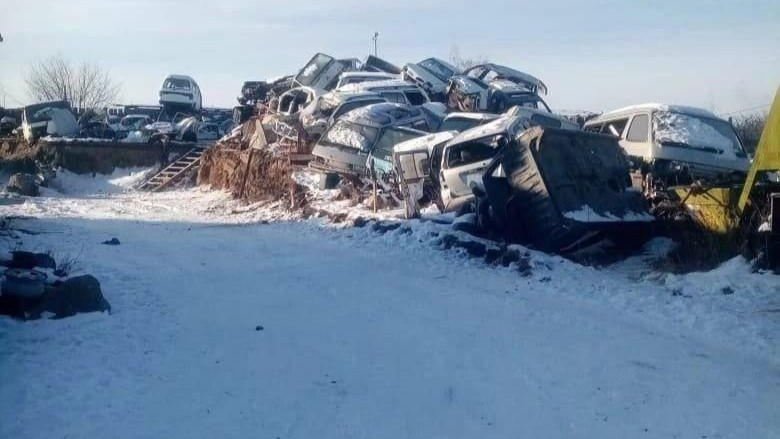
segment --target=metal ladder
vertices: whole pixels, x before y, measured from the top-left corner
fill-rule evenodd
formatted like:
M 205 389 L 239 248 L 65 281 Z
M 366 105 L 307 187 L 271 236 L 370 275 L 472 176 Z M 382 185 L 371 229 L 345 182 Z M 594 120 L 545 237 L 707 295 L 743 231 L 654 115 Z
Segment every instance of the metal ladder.
M 191 170 L 200 165 L 201 157 L 205 149 L 200 147 L 195 147 L 167 166 L 137 187 L 138 190 L 157 192 L 180 180 Z

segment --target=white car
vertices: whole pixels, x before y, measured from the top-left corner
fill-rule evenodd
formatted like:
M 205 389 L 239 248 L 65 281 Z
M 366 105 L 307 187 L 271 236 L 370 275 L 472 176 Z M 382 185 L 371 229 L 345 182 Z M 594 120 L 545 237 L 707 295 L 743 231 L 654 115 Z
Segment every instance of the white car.
M 159 101 L 162 106 L 170 108 L 174 108 L 187 111 L 193 111 L 198 112 L 202 110 L 202 96 L 198 85 L 191 77 L 183 75 L 169 75 L 165 80 L 159 93 Z

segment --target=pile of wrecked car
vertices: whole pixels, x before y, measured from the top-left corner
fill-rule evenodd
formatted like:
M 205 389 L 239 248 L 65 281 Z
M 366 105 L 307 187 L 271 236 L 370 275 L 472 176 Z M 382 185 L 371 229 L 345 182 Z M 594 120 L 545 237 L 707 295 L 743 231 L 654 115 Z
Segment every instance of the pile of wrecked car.
M 238 123 L 253 117 L 263 126 L 270 145 L 286 145 L 286 151 L 294 151 L 298 164 L 319 173 L 322 190 L 347 185 L 385 200 L 384 206 L 403 206 L 406 217 L 417 217 L 431 205 L 441 212 L 473 213 L 475 230 L 481 235 L 508 242 L 524 243 L 563 255 L 608 239 L 615 242 L 641 241 L 659 218 L 666 221 L 664 206 L 673 201 L 680 210 L 691 209 L 691 187 L 744 183 L 751 162 L 730 124 L 709 112 L 689 107 L 647 104 L 584 117 L 567 117 L 553 113 L 543 96 L 549 92 L 546 83 L 531 74 L 494 63 L 479 64 L 463 71 L 441 59 L 431 58 L 399 67 L 372 56 L 362 62 L 353 58 L 339 59 L 319 52 L 295 74 L 279 80 L 246 83 L 234 113 Z M 768 218 L 768 211 L 762 207 L 762 218 Z
M 233 110 L 203 109 L 200 88 L 188 75 L 167 76 L 159 93 L 160 106 L 111 106 L 103 117 L 87 114 L 77 119 L 65 101 L 26 106 L 20 114 L 25 139 L 50 136 L 94 136 L 129 142 L 163 142 L 230 141 L 245 132 L 254 132 L 250 147 L 281 155 L 288 165 L 319 174 L 320 189 L 349 189 L 380 205 L 401 208 L 410 219 L 429 209 L 470 215 L 474 234 L 509 243 L 521 243 L 564 255 L 608 242 L 640 242 L 658 222 L 688 218 L 714 233 L 731 235 L 759 229 L 777 236 L 780 227 L 771 227 L 777 220 L 780 161 L 776 136 L 761 144 L 766 151 L 751 161 L 730 123 L 705 110 L 677 105 L 641 104 L 599 114 L 566 116 L 554 113 L 543 97 L 548 94 L 548 85 L 532 74 L 494 63 L 479 64 L 462 70 L 434 56 L 398 67 L 373 55 L 362 60 L 317 53 L 296 73 L 272 80 L 244 82 Z M 14 121 L 9 116 L 0 121 L 1 130 Z

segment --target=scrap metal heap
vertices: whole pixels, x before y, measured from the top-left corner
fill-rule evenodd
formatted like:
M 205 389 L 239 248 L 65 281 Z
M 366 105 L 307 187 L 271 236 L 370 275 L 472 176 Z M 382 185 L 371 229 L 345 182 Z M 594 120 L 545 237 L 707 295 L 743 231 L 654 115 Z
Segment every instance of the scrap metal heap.
M 441 212 L 474 213 L 472 232 L 508 243 L 521 243 L 547 251 L 568 255 L 611 244 L 641 243 L 653 231 L 680 228 L 659 200 L 672 205 L 708 233 L 777 233 L 775 211 L 780 201 L 766 174 L 780 169 L 774 158 L 777 140 L 767 133 L 748 179 L 743 185 L 749 161 L 729 123 L 702 109 L 656 104 L 630 107 L 589 118 L 585 127 L 551 111 L 540 95 L 548 93 L 547 85 L 532 75 L 498 64 L 482 64 L 462 71 L 434 57 L 399 68 L 372 56 L 368 60 L 340 59 L 318 52 L 297 74 L 275 81 L 245 83 L 235 117 L 244 125 L 206 153 L 198 181 L 231 190 L 236 196 L 250 200 L 287 198 L 295 205 L 304 202 L 303 189 L 293 181 L 292 171 L 304 168 L 321 174 L 321 188 L 348 187 L 373 199 L 381 207 L 405 206 L 407 217 L 418 216 L 425 204 L 435 204 Z M 764 245 L 764 254 L 776 248 Z
M 303 189 L 293 180 L 292 175 L 295 166 L 290 160 L 289 150 L 284 149 L 283 143 L 269 143 L 269 139 L 274 140 L 274 134 L 264 127 L 260 116 L 254 116 L 234 130 L 232 134 L 204 152 L 197 178 L 198 185 L 207 184 L 214 188 L 230 191 L 234 197 L 252 202 L 288 200 L 290 208 L 297 208 L 305 203 L 305 195 Z

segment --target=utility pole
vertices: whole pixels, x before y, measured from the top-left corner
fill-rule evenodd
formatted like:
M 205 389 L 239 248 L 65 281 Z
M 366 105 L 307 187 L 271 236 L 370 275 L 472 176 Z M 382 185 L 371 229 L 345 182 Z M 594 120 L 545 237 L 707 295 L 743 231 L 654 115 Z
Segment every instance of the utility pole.
M 377 32 L 375 32 L 372 37 L 374 44 L 374 56 L 377 56 L 378 58 L 378 43 L 379 33 Z

